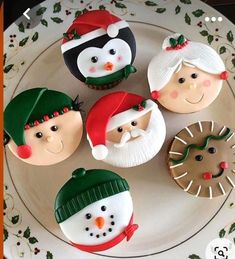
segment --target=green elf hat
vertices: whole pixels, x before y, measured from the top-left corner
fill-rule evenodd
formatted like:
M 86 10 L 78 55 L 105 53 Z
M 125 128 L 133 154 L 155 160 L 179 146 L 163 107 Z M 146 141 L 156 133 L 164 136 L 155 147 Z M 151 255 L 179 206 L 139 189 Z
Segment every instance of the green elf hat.
M 60 190 L 56 196 L 54 208 L 55 212 L 55 216 L 57 223 L 61 223 L 87 206 L 95 202 L 114 195 L 129 190 L 129 186 L 126 180 L 122 178 L 114 172 L 102 169 L 97 169 L 87 170 L 87 171 L 83 168 L 79 168 L 72 173 L 72 178 L 69 179 Z
M 38 125 L 52 118 L 63 114 L 71 110 L 79 110 L 80 104 L 77 97 L 74 102 L 70 97 L 63 93 L 45 88 L 35 88 L 33 89 L 27 90 L 21 93 L 11 100 L 7 106 L 4 112 L 4 130 L 9 137 L 12 138 L 18 147 L 17 149 L 17 153 L 20 158 L 25 159 L 29 158 L 32 154 L 32 150 L 30 146 L 26 144 L 25 140 L 24 131 L 30 128 Z

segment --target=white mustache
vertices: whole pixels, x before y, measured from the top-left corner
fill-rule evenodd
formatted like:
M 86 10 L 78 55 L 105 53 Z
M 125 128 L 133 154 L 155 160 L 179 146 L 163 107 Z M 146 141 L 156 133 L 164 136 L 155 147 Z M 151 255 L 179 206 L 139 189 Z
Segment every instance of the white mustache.
M 124 146 L 131 138 L 131 137 L 135 138 L 139 136 L 145 136 L 148 132 L 145 131 L 145 130 L 137 128 L 134 129 L 130 132 L 126 132 L 123 134 L 121 139 L 119 143 L 118 144 L 114 144 L 114 145 L 116 148 L 120 148 Z

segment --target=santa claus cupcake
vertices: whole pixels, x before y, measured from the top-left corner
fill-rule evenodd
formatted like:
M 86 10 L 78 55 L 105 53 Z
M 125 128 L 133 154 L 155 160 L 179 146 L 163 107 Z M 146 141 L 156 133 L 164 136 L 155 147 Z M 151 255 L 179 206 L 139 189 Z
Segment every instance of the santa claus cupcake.
M 83 130 L 83 125 L 80 110 L 81 103 L 79 102 L 78 97 L 73 100 L 70 97 L 63 93 L 45 88 L 32 88 L 21 93 L 11 100 L 4 111 L 4 144 L 8 146 L 14 155 L 23 161 L 30 164 L 37 165 L 49 165 L 58 163 L 69 157 L 77 148 L 81 141 Z
M 109 94 L 99 99 L 94 105 L 89 112 L 86 123 L 87 137 L 92 149 L 92 154 L 95 159 L 100 160 L 117 167 L 133 167 L 145 163 L 154 157 L 158 153 L 162 146 L 166 135 L 166 129 L 164 119 L 156 103 L 151 100 L 147 100 L 138 95 L 122 91 Z
M 61 48 L 65 62 L 70 71 L 75 77 L 94 89 L 107 89 L 113 87 L 132 73 L 136 72 L 135 68 L 132 64 L 135 58 L 136 52 L 136 44 L 134 36 L 129 27 L 128 23 L 105 10 L 93 10 L 85 13 L 77 17 L 64 35 L 63 42 Z
M 129 192 L 129 186 L 125 179 L 110 171 L 102 169 L 97 169 L 87 170 L 80 168 L 73 172 L 71 179 L 67 181 L 57 194 L 55 202 L 55 218 L 65 236 L 69 239 L 73 246 L 81 250 L 89 252 L 96 252 L 106 250 L 115 246 L 125 239 L 129 241 L 139 226 L 133 223 L 133 205 L 131 196 Z
M 199 111 L 207 107 L 216 99 L 220 92 L 224 80 L 228 79 L 228 74 L 225 70 L 225 66 L 222 60 L 216 51 L 212 48 L 202 43 L 187 40 L 183 35 L 177 33 L 168 37 L 164 40 L 161 52 L 151 60 L 148 69 L 148 79 L 152 95 L 152 98 L 158 100 L 160 104 L 170 111 L 181 113 L 190 113 Z

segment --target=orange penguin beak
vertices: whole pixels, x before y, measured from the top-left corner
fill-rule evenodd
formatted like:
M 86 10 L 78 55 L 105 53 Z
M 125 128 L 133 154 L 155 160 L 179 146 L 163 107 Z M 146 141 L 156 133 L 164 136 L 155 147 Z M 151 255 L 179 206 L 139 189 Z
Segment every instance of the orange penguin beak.
M 109 62 L 108 62 L 104 64 L 104 69 L 108 71 L 112 71 L 114 67 L 113 63 Z
M 95 220 L 95 225 L 100 229 L 102 229 L 105 223 L 105 221 L 103 217 L 97 217 Z

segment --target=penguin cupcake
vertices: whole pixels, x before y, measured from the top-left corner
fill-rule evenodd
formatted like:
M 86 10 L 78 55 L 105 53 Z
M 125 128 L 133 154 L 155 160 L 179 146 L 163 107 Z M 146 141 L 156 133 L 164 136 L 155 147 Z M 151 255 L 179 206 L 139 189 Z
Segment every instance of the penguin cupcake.
M 124 79 L 128 78 L 129 75 L 136 72 L 136 68 L 132 64 L 135 58 L 136 52 L 136 44 L 134 36 L 127 22 L 117 17 L 105 10 L 94 10 L 83 14 L 75 19 L 72 24 L 64 35 L 64 37 L 61 48 L 65 63 L 73 75 L 78 79 L 86 84 L 90 88 L 99 90 L 112 88 Z

